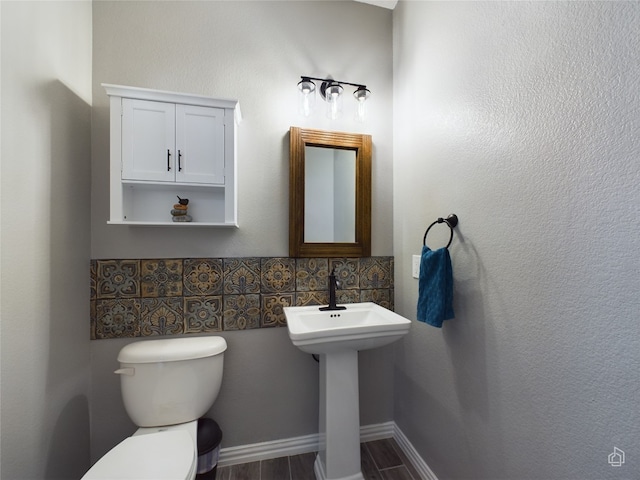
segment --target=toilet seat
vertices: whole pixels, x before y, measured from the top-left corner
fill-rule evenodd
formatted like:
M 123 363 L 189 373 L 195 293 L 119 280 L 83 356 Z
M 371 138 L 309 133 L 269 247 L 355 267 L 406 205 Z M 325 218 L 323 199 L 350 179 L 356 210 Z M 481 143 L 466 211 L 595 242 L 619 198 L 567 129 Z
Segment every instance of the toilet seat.
M 171 430 L 128 437 L 102 457 L 85 475 L 81 480 L 187 480 L 195 478 L 195 471 L 197 463 L 194 442 L 188 431 L 182 430 Z

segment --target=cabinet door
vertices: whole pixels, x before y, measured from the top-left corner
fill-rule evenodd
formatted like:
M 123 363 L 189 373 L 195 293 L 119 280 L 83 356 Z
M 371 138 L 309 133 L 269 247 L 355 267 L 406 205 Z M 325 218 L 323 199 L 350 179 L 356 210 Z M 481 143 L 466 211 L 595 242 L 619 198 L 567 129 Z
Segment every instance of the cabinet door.
M 165 181 L 175 181 L 175 105 L 170 103 L 130 99 L 124 98 L 122 116 L 122 178 L 132 180 Z
M 176 105 L 176 150 L 177 154 L 176 175 L 176 181 L 181 182 L 213 184 L 224 184 L 224 155 L 225 151 L 224 138 L 224 109 L 186 105 Z

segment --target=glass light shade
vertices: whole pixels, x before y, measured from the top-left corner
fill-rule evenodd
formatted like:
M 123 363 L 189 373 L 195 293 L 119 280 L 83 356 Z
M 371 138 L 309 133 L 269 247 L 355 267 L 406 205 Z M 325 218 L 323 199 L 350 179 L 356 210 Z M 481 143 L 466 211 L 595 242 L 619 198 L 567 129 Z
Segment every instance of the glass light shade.
M 298 84 L 299 95 L 298 93 L 299 100 L 299 113 L 306 117 L 310 116 L 313 111 L 315 104 L 316 91 L 316 87 L 314 83 L 308 79 L 304 78 Z
M 331 119 L 336 119 L 340 117 L 342 110 L 342 96 L 343 88 L 340 84 L 336 83 L 330 83 L 325 90 L 325 97 L 327 104 L 327 117 Z
M 369 97 L 371 93 L 366 87 L 360 86 L 353 94 L 357 102 L 355 116 L 356 121 L 363 122 L 366 117 L 366 101 Z

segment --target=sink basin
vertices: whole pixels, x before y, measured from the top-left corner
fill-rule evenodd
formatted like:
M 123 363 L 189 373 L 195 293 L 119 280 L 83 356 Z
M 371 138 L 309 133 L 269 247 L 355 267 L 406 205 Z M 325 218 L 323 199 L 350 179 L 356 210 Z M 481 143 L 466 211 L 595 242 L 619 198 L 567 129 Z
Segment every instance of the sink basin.
M 409 330 L 411 321 L 383 307 L 371 302 L 362 303 L 346 304 L 346 310 L 326 311 L 320 311 L 318 306 L 309 306 L 287 307 L 283 309 L 287 320 L 289 335 L 292 343 L 304 352 L 315 354 L 323 354 L 343 350 L 363 350 L 375 348 L 394 342 L 406 334 Z

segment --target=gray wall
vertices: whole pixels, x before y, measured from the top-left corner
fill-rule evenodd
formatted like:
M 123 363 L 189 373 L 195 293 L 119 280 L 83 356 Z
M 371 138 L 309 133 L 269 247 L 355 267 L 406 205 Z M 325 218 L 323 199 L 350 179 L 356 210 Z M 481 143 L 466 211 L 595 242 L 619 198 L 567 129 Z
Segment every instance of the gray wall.
M 392 349 L 361 354 L 364 425 L 394 419 L 440 479 L 633 478 L 639 470 L 639 302 L 638 131 L 638 3 L 505 3 L 401 2 L 394 13 L 394 151 L 391 134 L 391 13 L 375 7 L 344 2 L 268 2 L 95 2 L 91 62 L 91 6 L 81 2 L 1 2 L 2 42 L 2 231 L 1 236 L 2 478 L 77 478 L 88 464 L 88 382 L 91 375 L 92 455 L 94 459 L 134 430 L 123 410 L 113 369 L 122 340 L 88 341 L 88 258 L 283 255 L 287 254 L 287 136 L 289 125 L 371 133 L 374 139 L 373 255 L 396 255 L 396 309 L 414 319 L 418 284 L 410 276 L 411 255 L 418 253 L 424 229 L 433 219 L 455 211 L 461 219 L 451 251 L 454 265 L 456 318 L 439 330 L 417 323 L 400 346 L 391 372 Z M 107 226 L 108 107 L 101 81 L 239 98 L 246 118 L 239 129 L 240 230 L 172 232 Z M 224 333 L 229 343 L 222 392 L 210 415 L 222 422 L 227 446 L 308 434 L 316 431 L 317 371 L 311 359 L 290 346 L 284 328 Z M 366 82 L 373 92 L 370 122 L 364 127 L 346 118 L 333 124 L 320 115 L 307 120 L 296 117 L 294 84 L 303 73 Z M 615 445 L 627 453 L 626 467 L 610 468 L 605 460 Z M 89 186 L 91 182 L 91 247 L 89 252 Z M 386 385 L 395 378 L 395 401 Z
M 372 255 L 390 255 L 392 251 L 392 114 L 391 11 L 357 2 L 243 2 L 118 2 L 101 1 L 94 4 L 93 42 L 92 211 L 92 258 L 131 258 L 255 256 L 286 256 L 288 252 L 288 131 L 293 126 L 372 134 L 374 142 L 373 163 Z M 112 83 L 238 99 L 244 118 L 238 129 L 239 229 L 158 229 L 108 225 L 108 165 L 109 159 L 108 98 L 101 83 Z M 344 114 L 341 120 L 331 121 L 325 117 L 319 96 L 316 115 L 306 118 L 298 115 L 296 85 L 302 75 L 323 77 L 329 75 L 339 80 L 365 82 L 372 92 L 369 122 L 362 124 L 353 119 L 351 91 L 345 90 Z
M 440 330 L 417 322 L 398 353 L 395 374 L 395 420 L 440 479 L 610 479 L 637 478 L 640 467 L 640 322 L 640 234 L 640 144 L 640 68 L 638 60 L 640 4 L 633 2 L 400 2 L 394 13 L 394 251 L 396 270 L 396 309 L 414 319 L 418 282 L 411 278 L 411 255 L 419 253 L 425 228 L 438 217 L 454 212 L 461 218 L 451 250 L 455 278 L 454 308 L 457 316 Z M 616 446 L 626 452 L 626 466 L 609 467 L 606 459 Z M 429 233 L 431 247 L 443 245 L 442 239 Z
M 88 276 L 90 245 L 90 229 L 91 11 L 91 2 L 4 2 L 0 3 L 1 25 L 1 102 L 2 106 L 1 251 L 1 445 L 2 457 L 0 475 L 3 479 L 78 479 L 89 466 L 89 346 L 88 327 L 89 303 Z
M 392 254 L 392 59 L 392 11 L 354 2 L 101 2 L 93 3 L 92 237 L 92 258 L 157 258 L 259 256 L 287 256 L 288 250 L 288 132 L 290 126 L 368 133 L 374 138 L 372 255 Z M 108 225 L 108 99 L 100 83 L 111 83 L 239 99 L 244 119 L 238 130 L 239 230 L 135 228 Z M 317 433 L 317 363 L 291 346 L 285 328 L 223 333 L 229 344 L 221 393 L 209 415 L 219 421 L 224 433 L 223 448 Z M 94 461 L 135 429 L 122 408 L 117 378 L 113 375 L 118 351 L 128 341 L 104 340 L 92 342 L 92 457 Z M 302 75 L 331 76 L 342 81 L 365 82 L 372 92 L 369 122 L 356 123 L 351 112 L 351 92 L 346 91 L 343 119 L 330 122 L 321 108 L 312 118 L 298 117 L 296 85 Z M 361 355 L 363 400 L 360 414 L 364 425 L 392 420 L 392 349 L 382 349 Z

